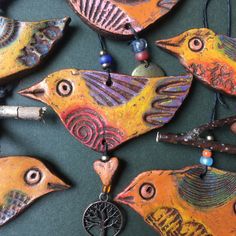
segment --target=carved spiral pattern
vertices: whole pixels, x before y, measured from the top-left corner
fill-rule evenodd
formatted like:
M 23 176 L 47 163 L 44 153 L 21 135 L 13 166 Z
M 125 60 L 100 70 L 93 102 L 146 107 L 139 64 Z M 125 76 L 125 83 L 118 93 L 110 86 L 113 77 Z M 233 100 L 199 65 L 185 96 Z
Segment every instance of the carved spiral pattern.
M 106 124 L 103 119 L 98 113 L 93 110 L 89 109 L 79 109 L 72 112 L 66 117 L 65 121 L 65 125 L 72 135 L 77 138 L 80 142 L 89 147 L 97 151 L 103 152 L 105 149 L 104 141 L 106 141 L 109 150 L 113 149 L 117 146 L 122 142 L 122 133 L 118 129 L 106 126 Z

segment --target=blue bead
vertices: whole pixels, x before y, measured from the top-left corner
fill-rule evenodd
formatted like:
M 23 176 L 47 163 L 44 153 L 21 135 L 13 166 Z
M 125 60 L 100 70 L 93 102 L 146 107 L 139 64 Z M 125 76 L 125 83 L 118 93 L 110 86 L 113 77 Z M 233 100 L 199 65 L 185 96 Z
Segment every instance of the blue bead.
M 209 167 L 213 165 L 213 158 L 206 157 L 202 156 L 200 159 L 200 162 L 201 164 Z
M 106 55 L 101 56 L 99 61 L 101 65 L 106 64 L 112 64 L 113 60 L 112 56 L 108 54 L 104 54 Z
M 134 40 L 131 44 L 132 47 L 132 51 L 135 53 L 139 53 L 145 51 L 146 48 L 147 50 L 147 41 L 144 39 L 136 39 L 138 40 Z

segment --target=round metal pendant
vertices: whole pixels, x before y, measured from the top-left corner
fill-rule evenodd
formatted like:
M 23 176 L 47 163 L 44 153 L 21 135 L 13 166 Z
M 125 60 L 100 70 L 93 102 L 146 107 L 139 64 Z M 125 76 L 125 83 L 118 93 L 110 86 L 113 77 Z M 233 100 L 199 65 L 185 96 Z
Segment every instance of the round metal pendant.
M 106 201 L 97 201 L 99 202 L 92 203 L 86 210 L 83 217 L 83 225 L 88 234 L 92 236 L 115 236 L 119 234 L 123 226 L 123 217 L 121 212 L 117 206 L 110 202 Z
M 143 63 L 141 64 L 137 67 L 136 67 L 132 73 L 132 76 L 137 76 L 154 77 L 161 77 L 165 76 L 165 74 L 163 70 L 157 65 L 151 62 L 149 64 Z

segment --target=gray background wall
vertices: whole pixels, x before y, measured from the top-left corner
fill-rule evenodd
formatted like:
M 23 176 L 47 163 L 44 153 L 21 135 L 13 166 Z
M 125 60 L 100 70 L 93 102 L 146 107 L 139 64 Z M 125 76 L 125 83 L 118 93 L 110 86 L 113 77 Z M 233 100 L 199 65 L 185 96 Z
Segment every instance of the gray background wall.
M 70 136 L 53 112 L 50 110 L 43 123 L 9 120 L 1 121 L 1 155 L 29 155 L 38 157 L 51 163 L 73 183 L 73 188 L 66 192 L 51 194 L 41 199 L 18 218 L 0 230 L 0 235 L 9 236 L 43 236 L 86 235 L 81 224 L 82 214 L 87 205 L 96 200 L 101 189 L 100 181 L 93 171 L 92 167 L 93 161 L 99 158 L 100 154 L 94 152 L 85 147 Z M 101 70 L 98 63 L 99 45 L 96 34 L 85 25 L 81 21 L 72 11 L 64 0 L 16 0 L 9 6 L 7 16 L 22 20 L 34 21 L 47 18 L 70 16 L 73 20 L 67 36 L 54 53 L 39 70 L 24 78 L 14 92 L 13 96 L 6 101 L 10 105 L 42 105 L 15 94 L 19 89 L 27 87 L 40 80 L 48 74 L 62 68 L 77 67 L 83 69 L 90 69 Z M 197 164 L 202 151 L 186 147 L 155 143 L 156 130 L 123 145 L 119 150 L 113 153 L 122 160 L 122 170 L 114 190 L 114 195 L 120 191 L 139 173 L 151 169 L 177 169 L 189 165 Z M 168 75 L 178 75 L 185 71 L 175 58 L 157 49 L 153 43 L 156 39 L 160 39 L 175 35 L 192 27 L 202 27 L 202 0 L 184 0 L 171 14 L 142 34 L 148 39 L 153 60 L 162 66 Z M 205 87 L 197 81 L 195 81 L 190 94 L 184 106 L 173 121 L 161 130 L 176 132 L 190 129 L 208 121 L 210 111 L 213 101 L 213 92 Z M 108 45 L 109 49 L 118 63 L 117 71 L 129 74 L 136 64 L 132 53 L 126 42 L 121 42 L 109 40 Z M 128 208 L 124 207 L 126 213 L 127 223 L 122 235 L 127 236 L 135 235 L 140 236 L 149 236 L 157 234 L 143 222 L 142 218 Z M 210 23 L 213 29 L 220 33 L 226 33 L 226 1 L 215 1 L 210 6 Z M 235 156 L 216 154 L 215 167 L 236 172 L 236 161 Z M 230 110 L 220 109 L 220 118 L 235 114 L 235 99 L 226 97 Z M 219 130 L 218 135 L 222 140 L 235 143 L 236 136 L 225 130 Z M 236 36 L 236 1 L 233 1 L 233 35 Z

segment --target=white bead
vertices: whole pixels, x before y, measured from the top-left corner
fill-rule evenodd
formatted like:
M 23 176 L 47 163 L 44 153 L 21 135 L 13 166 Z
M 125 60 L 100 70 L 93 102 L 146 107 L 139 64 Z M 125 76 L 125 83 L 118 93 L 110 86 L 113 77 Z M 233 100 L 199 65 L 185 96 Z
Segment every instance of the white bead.
M 214 141 L 214 137 L 210 135 L 209 135 L 205 138 L 209 141 Z

